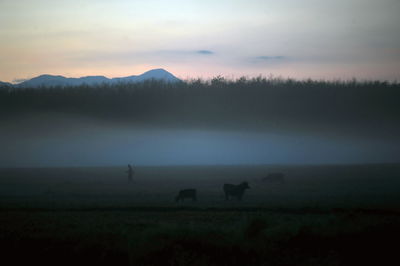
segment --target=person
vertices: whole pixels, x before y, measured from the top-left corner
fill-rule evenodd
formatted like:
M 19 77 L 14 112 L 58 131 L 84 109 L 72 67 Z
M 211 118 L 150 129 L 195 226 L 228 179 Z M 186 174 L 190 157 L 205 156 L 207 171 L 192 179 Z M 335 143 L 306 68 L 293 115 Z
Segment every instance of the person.
M 133 179 L 133 177 L 134 171 L 131 165 L 129 163 L 128 166 L 128 171 L 125 172 L 128 173 L 128 180 L 130 183 Z

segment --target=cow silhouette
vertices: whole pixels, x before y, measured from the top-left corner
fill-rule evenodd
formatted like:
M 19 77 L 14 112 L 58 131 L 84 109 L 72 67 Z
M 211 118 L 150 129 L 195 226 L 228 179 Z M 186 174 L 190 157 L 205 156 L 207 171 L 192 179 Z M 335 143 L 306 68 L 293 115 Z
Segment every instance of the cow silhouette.
M 243 196 L 245 190 L 250 188 L 248 184 L 248 182 L 242 182 L 242 183 L 238 185 L 229 184 L 225 184 L 224 183 L 223 188 L 225 195 L 226 200 L 229 200 L 230 197 L 235 197 L 239 200 L 241 200 Z
M 197 190 L 195 189 L 183 189 L 185 190 L 180 190 L 178 194 L 175 199 L 176 202 L 182 201 L 186 198 L 192 199 L 192 201 L 197 201 Z
M 276 172 L 274 173 L 270 173 L 262 179 L 262 181 L 274 183 L 285 183 L 285 177 L 283 173 Z

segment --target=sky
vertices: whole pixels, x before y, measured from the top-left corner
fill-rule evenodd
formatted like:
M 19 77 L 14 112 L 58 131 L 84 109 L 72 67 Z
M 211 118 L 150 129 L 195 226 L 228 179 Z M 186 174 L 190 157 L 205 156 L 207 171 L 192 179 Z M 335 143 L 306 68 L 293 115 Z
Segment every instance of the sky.
M 278 1 L 260 0 L 168 0 L 112 0 L 67 0 L 0 0 L 0 80 L 14 83 L 43 74 L 63 75 L 69 77 L 78 77 L 92 75 L 103 75 L 110 78 L 136 75 L 155 68 L 163 68 L 182 79 L 205 78 L 221 75 L 230 78 L 262 75 L 298 78 L 329 79 L 361 79 L 400 80 L 400 0 L 337 0 L 333 1 L 307 0 L 282 0 Z

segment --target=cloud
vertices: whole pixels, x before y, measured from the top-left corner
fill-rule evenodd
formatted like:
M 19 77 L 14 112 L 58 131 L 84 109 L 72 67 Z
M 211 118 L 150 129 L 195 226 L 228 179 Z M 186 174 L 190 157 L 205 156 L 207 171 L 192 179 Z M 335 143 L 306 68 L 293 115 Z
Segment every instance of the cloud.
M 199 50 L 195 52 L 198 54 L 207 55 L 215 54 L 213 53 L 215 52 L 208 50 Z
M 288 62 L 288 57 L 280 55 L 272 55 L 274 56 L 266 55 L 261 55 L 263 56 L 258 56 L 243 58 L 245 62 L 246 62 L 252 65 L 261 65 L 263 66 L 268 65 L 277 65 Z
M 259 56 L 255 58 L 257 59 L 256 60 L 270 61 L 273 60 L 282 60 L 287 58 L 283 56 Z
M 181 55 L 185 56 L 192 55 L 210 55 L 215 54 L 215 52 L 210 50 L 206 50 L 202 49 L 203 50 L 162 50 L 155 52 L 157 53 L 165 55 L 172 55 L 177 56 Z

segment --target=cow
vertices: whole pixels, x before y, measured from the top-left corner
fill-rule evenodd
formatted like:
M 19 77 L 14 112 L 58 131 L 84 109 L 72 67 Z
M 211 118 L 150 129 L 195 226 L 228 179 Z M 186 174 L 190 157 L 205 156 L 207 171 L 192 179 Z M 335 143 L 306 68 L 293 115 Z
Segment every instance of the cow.
M 185 190 L 180 190 L 178 194 L 175 199 L 176 202 L 180 201 L 184 201 L 185 197 L 186 198 L 192 199 L 192 201 L 197 201 L 197 190 L 195 189 L 183 189 Z
M 241 184 L 237 185 L 229 184 L 225 184 L 224 183 L 223 188 L 225 195 L 225 199 L 228 200 L 230 196 L 235 197 L 239 200 L 241 200 L 243 196 L 245 190 L 250 188 L 248 184 L 248 182 L 242 182 Z
M 283 173 L 277 172 L 273 172 L 275 173 L 270 173 L 262 179 L 262 181 L 274 183 L 281 183 L 281 184 L 285 183 L 285 177 Z

